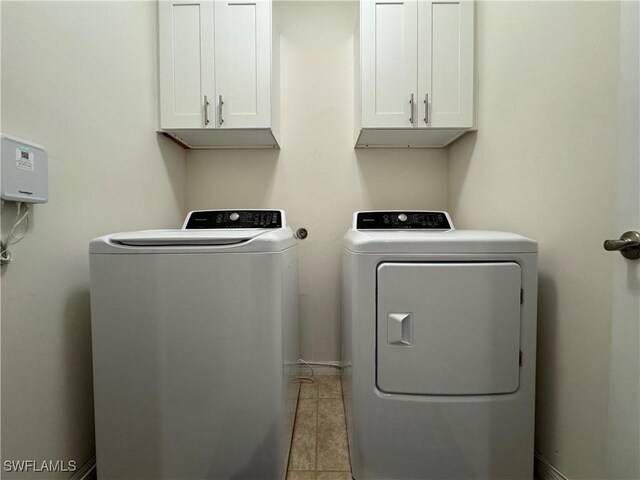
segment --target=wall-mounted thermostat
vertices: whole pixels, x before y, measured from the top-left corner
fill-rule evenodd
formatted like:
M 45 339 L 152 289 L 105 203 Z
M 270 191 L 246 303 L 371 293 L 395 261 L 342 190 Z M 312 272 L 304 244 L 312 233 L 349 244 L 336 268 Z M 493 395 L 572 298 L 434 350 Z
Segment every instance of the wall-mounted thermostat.
M 46 203 L 48 199 L 48 158 L 45 149 L 40 145 L 11 136 L 0 134 L 1 167 L 1 182 L 0 195 L 3 200 L 19 202 L 38 203 Z

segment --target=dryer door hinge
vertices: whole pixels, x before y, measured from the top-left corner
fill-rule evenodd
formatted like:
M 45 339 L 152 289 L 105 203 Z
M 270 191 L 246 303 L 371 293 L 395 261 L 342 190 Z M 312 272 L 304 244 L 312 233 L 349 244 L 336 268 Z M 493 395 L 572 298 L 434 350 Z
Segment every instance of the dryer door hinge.
M 523 304 L 524 298 L 524 291 L 521 287 L 520 292 L 520 304 Z

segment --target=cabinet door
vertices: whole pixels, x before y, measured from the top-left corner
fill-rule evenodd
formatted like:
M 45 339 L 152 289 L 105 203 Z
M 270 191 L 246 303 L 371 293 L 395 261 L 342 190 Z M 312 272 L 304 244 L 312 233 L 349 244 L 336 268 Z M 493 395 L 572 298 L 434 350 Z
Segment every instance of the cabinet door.
M 271 3 L 267 0 L 223 0 L 215 2 L 216 102 L 218 128 L 239 128 L 270 127 L 271 43 Z
M 161 119 L 161 128 L 167 129 L 176 128 L 213 128 L 215 124 L 210 114 L 214 111 L 212 107 L 205 113 L 205 95 L 213 104 L 214 86 L 213 70 L 214 66 L 214 20 L 213 3 L 209 1 L 173 1 L 159 1 L 159 60 Z M 208 114 L 210 121 L 206 122 Z
M 421 127 L 458 127 L 469 128 L 473 126 L 474 62 L 474 1 L 438 0 L 432 1 L 418 0 L 418 90 L 420 97 L 418 103 L 420 113 L 417 125 Z
M 417 5 L 415 0 L 362 0 L 361 5 L 361 50 L 362 104 L 362 127 L 413 127 L 417 119 L 415 105 L 417 98 Z

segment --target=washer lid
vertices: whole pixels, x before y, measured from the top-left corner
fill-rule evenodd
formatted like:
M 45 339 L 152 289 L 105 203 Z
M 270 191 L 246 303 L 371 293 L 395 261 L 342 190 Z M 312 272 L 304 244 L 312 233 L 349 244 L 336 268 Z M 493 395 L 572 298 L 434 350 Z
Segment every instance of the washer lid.
M 538 251 L 538 246 L 536 241 L 517 234 L 504 232 L 473 230 L 450 230 L 444 231 L 430 230 L 358 230 L 350 229 L 343 239 L 343 246 L 354 253 L 529 253 Z
M 113 254 L 128 253 L 132 254 L 149 253 L 204 253 L 227 252 L 231 253 L 250 252 L 276 252 L 284 250 L 298 244 L 290 228 L 261 229 L 257 228 L 245 229 L 237 228 L 232 229 L 166 230 L 150 230 L 119 233 L 103 236 L 92 240 L 90 244 L 90 253 Z

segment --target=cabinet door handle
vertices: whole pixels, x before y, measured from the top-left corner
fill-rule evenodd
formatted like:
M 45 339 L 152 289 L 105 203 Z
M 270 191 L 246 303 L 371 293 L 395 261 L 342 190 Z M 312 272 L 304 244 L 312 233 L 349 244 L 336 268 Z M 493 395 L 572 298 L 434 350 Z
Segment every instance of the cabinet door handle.
M 224 122 L 223 115 L 222 113 L 224 104 L 222 95 L 219 95 L 218 111 L 219 123 L 221 126 Z
M 210 103 L 208 100 L 208 96 L 206 95 L 204 95 L 204 123 L 205 125 L 209 125 L 210 122 L 208 112 L 208 108 L 210 104 Z
M 410 103 L 410 116 L 409 120 L 412 125 L 414 122 L 414 95 L 415 94 L 411 93 L 410 98 L 409 105 Z
M 429 96 L 427 92 L 425 95 L 424 106 L 425 104 L 425 110 L 424 123 L 427 124 L 428 124 L 429 120 Z

